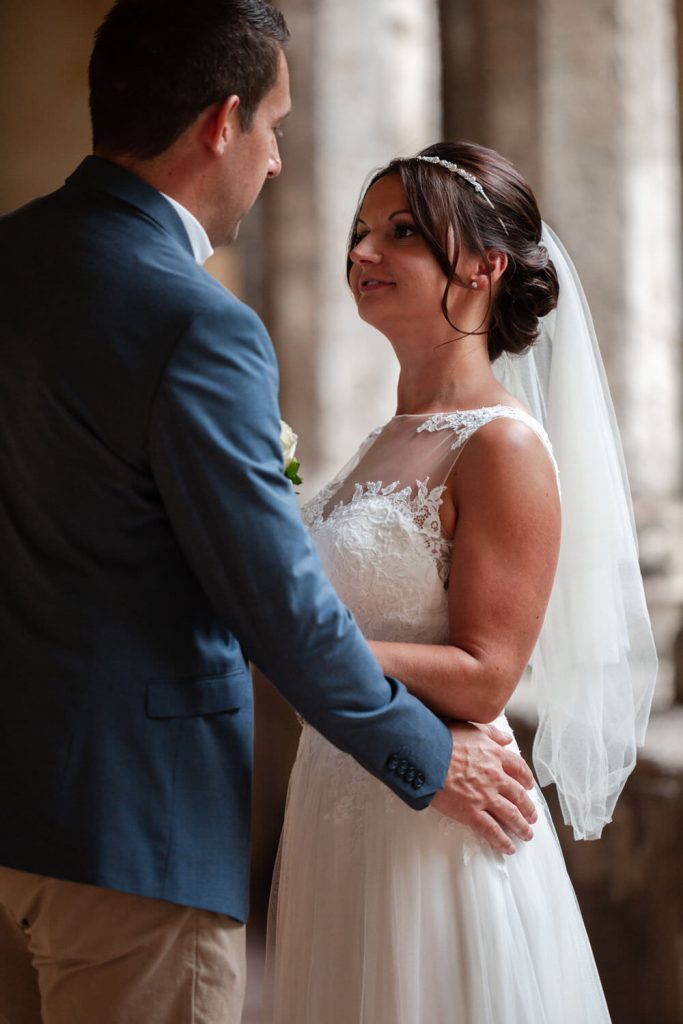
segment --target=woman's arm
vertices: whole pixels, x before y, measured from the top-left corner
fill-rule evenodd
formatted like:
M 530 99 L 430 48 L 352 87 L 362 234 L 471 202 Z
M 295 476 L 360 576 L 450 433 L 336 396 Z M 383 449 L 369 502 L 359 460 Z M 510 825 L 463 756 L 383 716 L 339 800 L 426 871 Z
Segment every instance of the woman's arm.
M 530 427 L 511 419 L 498 419 L 481 428 L 466 444 L 449 482 L 449 491 L 455 523 L 449 591 L 450 645 L 373 642 L 369 644 L 386 674 L 400 677 L 407 687 L 442 717 L 489 723 L 502 712 L 525 668 L 541 628 L 552 585 L 559 550 L 560 508 L 554 470 L 544 446 Z

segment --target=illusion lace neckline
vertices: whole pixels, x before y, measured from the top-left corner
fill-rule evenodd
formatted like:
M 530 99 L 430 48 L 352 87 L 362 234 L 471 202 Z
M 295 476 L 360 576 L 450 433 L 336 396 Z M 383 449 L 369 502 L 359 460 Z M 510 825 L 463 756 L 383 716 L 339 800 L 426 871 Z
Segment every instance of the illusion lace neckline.
M 459 408 L 459 407 L 416 413 L 397 413 L 392 416 L 391 420 L 414 418 L 415 419 L 428 419 L 438 416 L 459 416 L 483 412 L 506 410 L 512 411 L 534 419 L 533 415 L 527 410 L 522 407 L 500 403 L 489 405 L 477 406 L 469 408 Z
M 318 527 L 332 514 L 349 505 L 353 505 L 364 495 L 377 497 L 387 485 L 382 479 L 354 482 L 354 492 L 348 500 L 342 501 L 325 510 L 342 487 L 344 482 L 379 436 L 394 424 L 406 419 L 416 421 L 415 432 L 432 434 L 446 430 L 452 431 L 453 440 L 449 448 L 453 451 L 460 450 L 473 434 L 488 422 L 503 417 L 522 421 L 532 428 L 544 445 L 553 464 L 559 489 L 559 474 L 549 439 L 542 425 L 527 411 L 515 406 L 500 404 L 469 409 L 420 413 L 409 413 L 397 414 L 381 426 L 375 429 L 365 440 L 349 464 L 345 466 L 335 478 L 304 506 L 303 512 L 305 524 L 312 529 Z M 389 488 L 398 487 L 398 481 L 392 484 L 389 476 Z M 439 493 L 439 499 L 445 488 L 441 487 Z M 389 492 L 382 496 L 389 497 Z M 412 484 L 408 489 L 412 492 Z

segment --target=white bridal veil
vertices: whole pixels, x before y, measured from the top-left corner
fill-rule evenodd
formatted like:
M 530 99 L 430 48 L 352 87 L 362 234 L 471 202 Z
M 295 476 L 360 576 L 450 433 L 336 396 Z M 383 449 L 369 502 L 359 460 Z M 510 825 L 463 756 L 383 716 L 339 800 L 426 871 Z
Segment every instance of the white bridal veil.
M 557 270 L 560 288 L 558 308 L 542 320 L 539 341 L 521 356 L 502 355 L 494 364 L 494 373 L 508 390 L 525 403 L 548 431 L 559 468 L 562 497 L 562 536 L 558 569 L 542 632 L 531 660 L 531 677 L 537 697 L 539 724 L 532 757 L 541 784 L 556 783 L 565 823 L 571 823 L 576 838 L 597 838 L 611 817 L 618 795 L 635 764 L 636 748 L 643 743 L 656 678 L 657 660 L 641 579 L 630 493 L 618 430 L 590 312 L 576 270 L 556 234 L 545 224 L 542 239 Z

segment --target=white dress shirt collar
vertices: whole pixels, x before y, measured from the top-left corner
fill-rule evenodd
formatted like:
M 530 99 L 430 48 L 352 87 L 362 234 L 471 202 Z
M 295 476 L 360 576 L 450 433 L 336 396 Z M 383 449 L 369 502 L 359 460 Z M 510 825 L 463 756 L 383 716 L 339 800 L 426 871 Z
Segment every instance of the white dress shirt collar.
M 176 200 L 162 192 L 161 194 L 174 208 L 178 214 L 185 228 L 189 238 L 195 260 L 201 265 L 214 253 L 208 236 L 203 226 L 192 213 Z

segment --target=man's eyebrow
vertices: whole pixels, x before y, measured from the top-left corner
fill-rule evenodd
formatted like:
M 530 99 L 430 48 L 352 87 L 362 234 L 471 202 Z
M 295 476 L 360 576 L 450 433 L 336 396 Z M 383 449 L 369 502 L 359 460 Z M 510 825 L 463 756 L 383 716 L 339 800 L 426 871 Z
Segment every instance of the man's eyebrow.
M 412 211 L 408 209 L 401 209 L 391 213 L 388 218 L 390 220 L 397 216 L 404 214 L 408 214 L 412 216 Z M 363 224 L 367 226 L 366 222 L 359 216 L 356 221 L 357 224 Z

